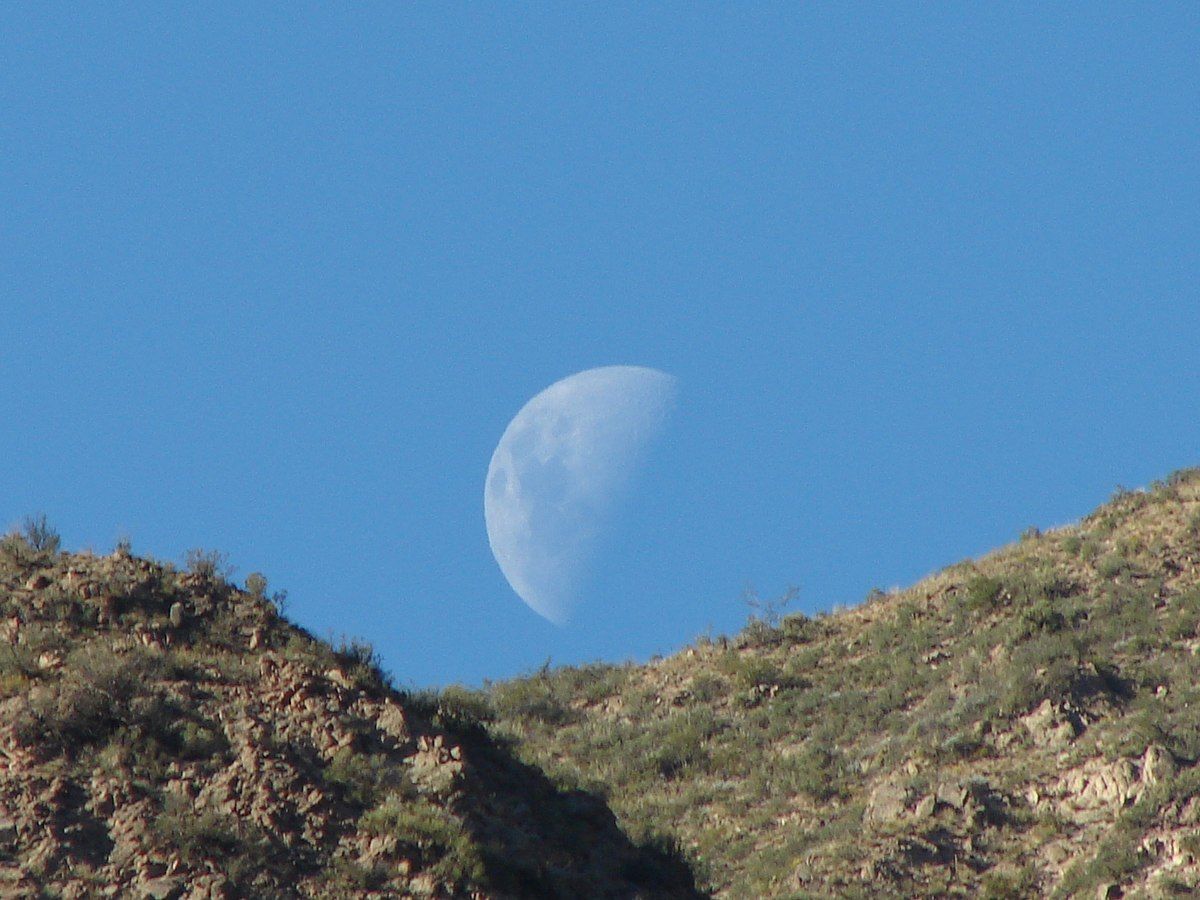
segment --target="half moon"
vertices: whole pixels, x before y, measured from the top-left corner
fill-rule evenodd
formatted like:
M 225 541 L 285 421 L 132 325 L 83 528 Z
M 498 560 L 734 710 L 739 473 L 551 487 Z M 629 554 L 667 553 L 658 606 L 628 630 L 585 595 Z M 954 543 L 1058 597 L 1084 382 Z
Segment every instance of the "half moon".
M 507 427 L 491 458 L 484 491 L 484 515 L 490 547 L 503 574 L 516 594 L 537 613 L 557 624 L 565 623 L 577 601 L 579 585 L 608 518 L 620 502 L 645 450 L 662 428 L 675 396 L 676 379 L 658 370 L 634 366 L 611 366 L 589 369 L 555 383 L 527 402 Z

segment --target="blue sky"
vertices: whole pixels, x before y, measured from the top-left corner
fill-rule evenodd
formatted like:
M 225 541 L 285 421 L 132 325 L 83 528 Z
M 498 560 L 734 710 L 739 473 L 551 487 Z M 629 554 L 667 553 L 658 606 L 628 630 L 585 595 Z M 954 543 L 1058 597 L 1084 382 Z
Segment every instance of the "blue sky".
M 195 546 L 223 549 L 242 575 L 258 569 L 291 595 L 290 615 L 314 632 L 367 636 L 401 684 L 481 683 L 553 662 L 641 659 L 744 624 L 746 586 L 771 597 L 796 584 L 806 612 L 848 603 L 1015 538 L 1024 527 L 1072 521 L 1111 495 L 1197 463 L 1200 300 L 1200 8 L 1194 4 L 1018 6 L 504 4 L 257 7 L 28 4 L 0 6 L 0 338 L 0 519 L 45 511 L 71 546 L 107 551 L 124 534 L 137 551 L 176 561 Z M 563 376 L 609 363 L 657 367 L 680 380 L 676 416 L 624 514 L 614 523 L 584 612 L 573 626 L 555 628 L 519 603 L 491 558 L 481 516 L 484 473 L 503 428 L 527 399 Z

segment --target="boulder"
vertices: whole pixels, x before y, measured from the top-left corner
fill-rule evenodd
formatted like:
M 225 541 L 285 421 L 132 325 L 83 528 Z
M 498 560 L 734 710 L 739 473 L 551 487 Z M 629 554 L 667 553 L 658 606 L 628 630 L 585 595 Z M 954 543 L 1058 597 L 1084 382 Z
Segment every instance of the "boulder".
M 162 876 L 145 881 L 140 885 L 141 895 L 145 900 L 176 900 L 184 893 L 184 885 L 182 879 L 175 877 Z
M 959 810 L 965 808 L 969 796 L 965 783 L 957 780 L 939 783 L 935 792 L 936 802 Z
M 914 792 L 907 786 L 886 780 L 875 787 L 870 796 L 864 812 L 864 822 L 868 824 L 880 824 L 897 820 L 907 813 L 908 807 L 914 798 Z
M 1081 724 L 1076 717 L 1060 706 L 1047 699 L 1032 712 L 1020 719 L 1036 745 L 1053 749 L 1062 749 L 1069 745 L 1078 735 L 1082 729 Z
M 1142 764 L 1142 778 L 1149 786 L 1171 778 L 1176 774 L 1178 767 L 1172 754 L 1162 746 L 1158 744 L 1151 744 L 1145 751 Z

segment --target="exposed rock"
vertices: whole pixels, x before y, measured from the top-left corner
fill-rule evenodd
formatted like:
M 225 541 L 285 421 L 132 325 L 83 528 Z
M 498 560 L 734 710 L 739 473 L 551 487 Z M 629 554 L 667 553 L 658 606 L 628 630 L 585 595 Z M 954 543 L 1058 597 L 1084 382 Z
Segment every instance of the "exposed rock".
M 112 624 L 116 617 L 118 609 L 118 601 L 116 597 L 111 594 L 104 594 L 99 598 L 98 609 L 98 619 L 97 624 L 100 626 L 107 626 Z
M 928 818 L 934 814 L 936 807 L 936 797 L 931 794 L 923 797 L 918 803 L 915 809 L 915 816 L 919 819 L 923 819 Z
M 1058 792 L 1061 796 L 1060 811 L 1067 817 L 1077 822 L 1084 823 L 1108 817 L 1140 795 L 1144 787 L 1138 766 L 1130 759 L 1122 758 L 1108 764 L 1101 760 L 1092 760 L 1079 769 L 1070 772 L 1061 780 Z
M 1147 785 L 1154 785 L 1162 781 L 1172 778 L 1176 774 L 1178 767 L 1172 754 L 1159 744 L 1152 744 L 1146 748 L 1142 763 L 1142 777 Z
M 969 796 L 967 784 L 961 780 L 952 780 L 939 783 L 936 789 L 935 796 L 937 803 L 959 810 L 965 809 Z
M 915 796 L 915 792 L 909 787 L 893 781 L 886 781 L 873 788 L 864 811 L 864 822 L 868 824 L 880 824 L 898 820 L 908 812 L 908 806 Z
M 1020 719 L 1021 723 L 1029 732 L 1035 744 L 1053 749 L 1062 749 L 1069 745 L 1078 735 L 1082 729 L 1080 719 L 1062 706 L 1052 703 L 1048 698 L 1032 712 Z
M 1183 825 L 1193 825 L 1200 824 L 1200 796 L 1193 796 L 1185 802 L 1178 815 L 1178 822 Z
M 399 705 L 387 700 L 374 718 L 377 728 L 396 742 L 404 742 L 408 737 L 409 733 L 403 712 Z
M 142 896 L 148 900 L 176 900 L 184 893 L 184 885 L 182 879 L 166 876 L 153 878 L 142 883 L 140 889 Z

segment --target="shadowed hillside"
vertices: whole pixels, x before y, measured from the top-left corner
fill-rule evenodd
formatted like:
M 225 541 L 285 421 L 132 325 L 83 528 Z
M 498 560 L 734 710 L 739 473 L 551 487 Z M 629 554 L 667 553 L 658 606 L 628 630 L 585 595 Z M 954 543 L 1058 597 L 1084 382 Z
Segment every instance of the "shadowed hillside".
M 251 577 L 252 593 L 236 589 L 222 577 L 217 555 L 196 554 L 187 573 L 118 551 L 110 557 L 60 554 L 54 533 L 38 523 L 0 545 L 0 897 L 255 897 L 694 897 L 693 877 L 663 843 L 641 847 L 629 842 L 604 802 L 589 792 L 559 789 L 479 728 L 440 709 L 435 699 L 398 693 L 381 676 L 369 647 L 355 642 L 335 649 L 280 619 L 261 576 Z
M 493 686 L 483 694 L 446 693 L 559 782 L 605 795 L 626 831 L 636 838 L 665 831 L 679 842 L 705 888 L 723 896 L 1121 896 L 1127 892 L 1193 896 L 1200 883 L 1200 639 L 1200 473 L 1182 472 L 1147 492 L 1124 492 L 1076 526 L 1041 535 L 1032 529 L 1017 543 L 977 560 L 957 564 L 903 591 L 872 594 L 861 606 L 827 615 L 757 618 L 736 638 L 707 641 L 652 665 L 567 668 Z

